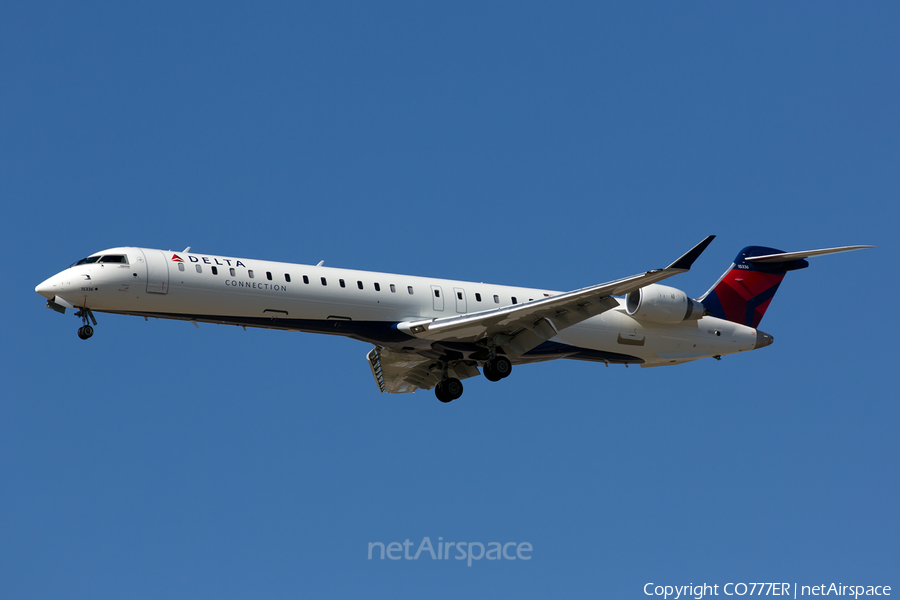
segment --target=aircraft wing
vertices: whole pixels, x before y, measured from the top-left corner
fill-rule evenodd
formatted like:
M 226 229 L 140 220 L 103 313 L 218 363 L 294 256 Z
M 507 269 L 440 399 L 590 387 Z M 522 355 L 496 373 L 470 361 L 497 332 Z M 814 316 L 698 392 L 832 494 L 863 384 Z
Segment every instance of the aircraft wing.
M 427 358 L 415 353 L 375 347 L 367 355 L 373 375 L 381 392 L 396 393 L 409 393 L 421 389 L 432 389 L 442 380 L 442 366 L 440 362 Z M 479 370 L 474 366 L 461 363 L 448 367 L 448 376 L 463 379 L 479 375 Z
M 554 337 L 558 331 L 618 306 L 610 296 L 621 295 L 689 270 L 693 263 L 716 236 L 709 236 L 666 268 L 653 270 L 621 279 L 523 303 L 480 312 L 451 317 L 408 321 L 397 324 L 398 329 L 414 337 L 436 341 L 453 341 L 474 342 L 490 340 L 511 355 L 521 355 L 548 339 Z

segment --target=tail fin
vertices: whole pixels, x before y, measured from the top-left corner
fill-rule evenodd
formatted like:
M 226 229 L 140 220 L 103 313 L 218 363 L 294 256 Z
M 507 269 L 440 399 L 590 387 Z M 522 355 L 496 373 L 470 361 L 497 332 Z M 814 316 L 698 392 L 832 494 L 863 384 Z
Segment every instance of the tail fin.
M 787 253 L 775 249 L 758 246 L 749 246 L 740 251 L 731 267 L 700 300 L 708 313 L 715 317 L 756 328 L 759 324 L 786 273 L 790 271 L 806 268 L 810 264 L 804 259 L 813 256 L 872 247 L 870 246 L 853 246 Z

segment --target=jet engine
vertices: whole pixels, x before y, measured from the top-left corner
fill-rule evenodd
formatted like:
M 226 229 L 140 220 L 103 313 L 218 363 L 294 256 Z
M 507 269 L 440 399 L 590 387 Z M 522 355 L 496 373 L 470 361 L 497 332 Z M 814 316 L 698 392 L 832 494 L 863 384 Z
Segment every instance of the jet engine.
M 687 296 L 683 291 L 667 286 L 656 284 L 652 284 L 626 294 L 625 305 L 627 314 L 637 319 L 659 323 L 673 324 L 688 320 L 696 320 L 702 317 L 705 310 L 702 303 Z

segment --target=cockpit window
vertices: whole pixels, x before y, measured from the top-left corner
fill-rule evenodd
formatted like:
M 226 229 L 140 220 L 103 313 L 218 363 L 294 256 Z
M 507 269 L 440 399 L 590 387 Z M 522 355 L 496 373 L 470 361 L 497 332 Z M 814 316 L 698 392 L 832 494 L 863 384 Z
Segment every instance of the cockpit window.
M 100 259 L 99 263 L 107 263 L 128 264 L 127 256 L 123 255 L 105 255 Z
M 93 256 L 82 259 L 70 266 L 75 266 L 95 263 L 102 257 L 98 256 Z

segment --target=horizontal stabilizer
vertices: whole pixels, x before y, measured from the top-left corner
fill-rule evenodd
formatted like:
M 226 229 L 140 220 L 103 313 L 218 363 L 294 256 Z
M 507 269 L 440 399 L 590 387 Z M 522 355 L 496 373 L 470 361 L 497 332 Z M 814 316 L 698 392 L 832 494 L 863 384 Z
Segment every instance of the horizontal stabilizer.
M 780 253 L 754 257 L 748 257 L 743 260 L 752 263 L 779 263 L 803 259 L 814 256 L 843 252 L 874 247 L 867 245 L 858 245 L 854 246 L 848 246 L 824 249 L 795 252 Z

